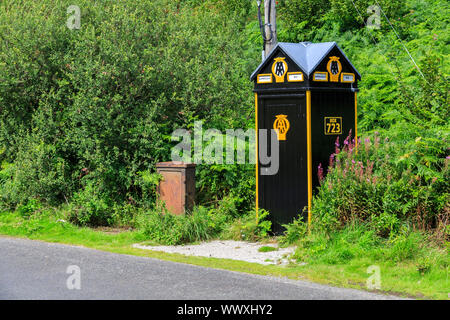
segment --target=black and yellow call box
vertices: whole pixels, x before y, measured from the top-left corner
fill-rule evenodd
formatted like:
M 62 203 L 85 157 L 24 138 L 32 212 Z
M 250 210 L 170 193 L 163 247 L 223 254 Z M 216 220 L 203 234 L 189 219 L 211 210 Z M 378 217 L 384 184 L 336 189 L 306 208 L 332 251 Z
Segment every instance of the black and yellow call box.
M 357 103 L 358 81 L 362 79 L 359 73 L 335 42 L 319 43 L 301 42 L 303 43 L 278 43 L 252 75 L 250 80 L 254 81 L 256 125 L 256 129 L 272 129 L 276 132 L 279 144 L 279 167 L 277 173 L 269 175 L 264 174 L 265 165 L 257 161 L 257 174 L 256 207 L 268 210 L 273 224 L 273 232 L 278 233 L 283 230 L 282 225 L 290 222 L 299 215 L 307 214 L 308 221 L 312 220 L 310 210 L 313 193 L 319 183 L 317 175 L 319 164 L 326 173 L 330 155 L 334 152 L 336 140 L 343 142 L 351 130 L 352 138 L 357 137 Z M 261 146 L 257 138 L 258 155 Z

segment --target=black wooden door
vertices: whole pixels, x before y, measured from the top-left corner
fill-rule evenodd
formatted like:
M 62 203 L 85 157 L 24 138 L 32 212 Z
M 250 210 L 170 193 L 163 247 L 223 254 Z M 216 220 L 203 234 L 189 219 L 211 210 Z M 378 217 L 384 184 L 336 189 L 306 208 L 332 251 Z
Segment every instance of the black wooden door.
M 259 129 L 265 129 L 270 130 L 274 128 L 274 124 L 277 119 L 287 119 L 289 128 L 286 133 L 285 140 L 279 140 L 279 168 L 275 175 L 262 175 L 261 172 L 266 167 L 259 162 L 259 176 L 258 191 L 259 207 L 269 211 L 272 224 L 272 229 L 275 233 L 279 233 L 283 231 L 282 224 L 289 223 L 300 214 L 302 214 L 304 207 L 307 206 L 307 139 L 306 116 L 306 107 L 304 95 L 299 95 L 296 97 L 274 97 L 266 98 L 262 97 L 259 99 L 258 122 Z M 268 145 L 269 154 L 271 154 L 270 139 L 268 139 Z M 287 123 L 283 120 L 283 124 L 286 128 Z M 261 148 L 261 141 L 259 141 L 259 148 Z
M 355 94 L 352 92 L 312 92 L 312 99 L 311 117 L 312 121 L 312 171 L 313 193 L 319 185 L 318 170 L 320 164 L 325 174 L 328 170 L 328 166 L 330 157 L 335 151 L 335 143 L 338 142 L 341 148 L 345 140 L 349 135 L 351 129 L 351 136 L 348 140 L 352 141 L 355 136 Z

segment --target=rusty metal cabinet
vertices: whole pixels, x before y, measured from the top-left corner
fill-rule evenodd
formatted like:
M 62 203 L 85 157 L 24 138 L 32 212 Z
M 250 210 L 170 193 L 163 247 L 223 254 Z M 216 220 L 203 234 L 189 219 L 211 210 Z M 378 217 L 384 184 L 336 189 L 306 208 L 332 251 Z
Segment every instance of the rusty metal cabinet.
M 164 202 L 166 207 L 170 213 L 177 215 L 185 214 L 187 212 L 191 211 L 195 202 L 195 164 L 191 164 L 179 162 L 161 162 L 156 165 L 157 172 L 163 176 L 158 187 L 159 200 Z

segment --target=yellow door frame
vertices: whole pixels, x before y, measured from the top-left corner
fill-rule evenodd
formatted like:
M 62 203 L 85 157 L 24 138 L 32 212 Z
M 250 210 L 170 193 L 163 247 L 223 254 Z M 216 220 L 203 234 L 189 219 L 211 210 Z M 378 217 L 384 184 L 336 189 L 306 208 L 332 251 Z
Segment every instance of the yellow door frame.
M 256 207 L 255 205 L 256 211 L 256 218 L 258 221 L 259 209 L 259 181 L 258 177 L 259 165 L 258 144 L 259 143 L 258 138 L 258 96 L 256 92 L 255 94 L 255 131 L 256 139 L 255 137 L 256 147 L 255 145 L 256 151 L 256 179 Z
M 308 225 L 310 225 L 312 216 L 311 215 L 312 193 L 312 149 L 311 138 L 312 140 L 311 133 L 311 91 L 307 89 L 306 94 L 306 102 L 307 130 L 307 164 L 308 186 Z

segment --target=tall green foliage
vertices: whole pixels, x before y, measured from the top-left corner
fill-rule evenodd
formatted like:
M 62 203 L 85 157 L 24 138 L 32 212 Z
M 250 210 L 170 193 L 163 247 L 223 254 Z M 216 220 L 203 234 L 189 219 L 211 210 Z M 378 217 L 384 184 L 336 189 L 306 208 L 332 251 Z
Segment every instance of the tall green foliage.
M 377 4 L 375 1 L 369 0 L 286 0 L 280 2 L 279 10 L 283 21 L 285 25 L 284 35 L 294 42 L 299 41 L 310 41 L 317 37 L 323 36 L 323 26 L 331 24 L 338 26 L 339 32 L 353 31 L 363 27 L 373 12 L 369 7 Z M 406 11 L 405 0 L 396 1 L 380 0 L 377 2 L 390 17 L 396 18 Z
M 67 29 L 67 8 L 74 3 L 67 0 L 52 1 L 6 0 L 0 3 L 0 181 L 1 204 L 11 206 L 39 202 L 55 205 L 68 202 L 75 213 L 74 222 L 107 224 L 120 206 L 152 206 L 155 199 L 147 178 L 151 176 L 156 162 L 170 160 L 171 132 L 177 128 L 193 129 L 193 121 L 202 120 L 204 129 L 250 128 L 254 124 L 252 85 L 247 78 L 259 63 L 262 42 L 256 17 L 256 3 L 242 0 L 210 0 L 76 1 L 81 10 L 81 29 Z M 392 143 L 390 149 L 381 148 L 372 157 L 389 154 L 391 159 L 380 173 L 385 175 L 392 170 L 401 178 L 404 171 L 421 179 L 406 191 L 406 197 L 420 199 L 422 192 L 438 192 L 441 196 L 430 194 L 431 203 L 424 204 L 427 211 L 437 215 L 445 205 L 448 183 L 442 161 L 447 155 L 449 106 L 448 95 L 449 56 L 448 52 L 450 5 L 443 0 L 359 1 L 311 0 L 287 0 L 278 2 L 279 41 L 337 41 L 363 76 L 359 96 L 359 132 L 372 136 L 376 130 Z M 254 199 L 254 170 L 252 166 L 204 164 L 197 168 L 198 199 L 201 204 L 231 207 L 234 216 L 249 209 Z M 366 8 L 379 3 L 395 29 L 395 34 L 382 13 L 380 30 L 364 28 L 364 23 L 371 14 Z M 403 191 L 392 188 L 387 194 L 392 194 L 394 207 L 402 205 Z M 344 213 L 338 205 L 331 207 L 329 202 L 325 212 Z M 326 199 L 327 194 L 319 192 L 317 206 Z M 404 47 L 408 49 L 421 71 L 414 65 Z M 364 182 L 359 187 L 354 180 L 352 186 L 365 189 Z M 369 201 L 379 201 L 378 194 Z
M 437 229 L 444 240 L 448 236 L 449 178 L 448 166 L 449 126 L 449 78 L 448 50 L 450 7 L 448 2 L 411 0 L 399 1 L 304 1 L 288 0 L 283 2 L 280 11 L 284 20 L 279 33 L 281 41 L 337 41 L 363 76 L 358 96 L 359 108 L 358 132 L 373 141 L 363 142 L 358 153 L 347 150 L 340 155 L 319 190 L 313 204 L 316 222 L 330 228 L 346 225 L 348 221 L 355 220 L 369 221 L 379 234 L 384 235 L 397 232 L 401 226 L 408 225 L 423 229 Z M 368 19 L 367 7 L 378 4 L 382 7 L 380 29 L 369 29 L 364 26 Z
M 370 222 L 380 235 L 386 236 L 399 231 L 402 226 L 408 226 L 423 230 L 437 229 L 444 238 L 449 235 L 447 228 L 450 217 L 449 207 L 450 203 L 450 158 L 446 156 L 450 138 L 449 132 L 433 131 L 418 132 L 407 123 L 402 123 L 402 127 L 398 128 L 401 136 L 381 136 L 377 133 L 373 138 L 365 137 L 357 146 L 348 138 L 342 142 L 343 148 L 331 156 L 329 171 L 320 188 L 313 205 L 313 214 L 318 223 L 324 226 L 329 230 L 337 228 L 353 221 Z M 422 136 L 414 139 L 418 134 Z
M 244 22 L 249 9 L 248 3 L 242 7 L 239 1 L 120 1 L 77 1 L 81 11 L 81 29 L 70 30 L 65 24 L 69 16 L 66 11 L 72 1 L 6 1 L 0 3 L 0 159 L 14 165 L 8 167 L 8 176 L 1 189 L 2 199 L 8 204 L 26 203 L 32 197 L 53 204 L 69 201 L 74 196 L 78 206 L 92 207 L 92 200 L 101 208 L 112 202 L 140 203 L 144 197 L 139 172 L 152 169 L 156 161 L 170 161 L 171 133 L 175 128 L 190 128 L 194 120 L 203 120 L 206 127 L 227 128 L 236 126 L 246 128 L 251 121 L 251 85 L 247 79 L 254 62 L 246 59 L 246 48 L 242 46 Z M 247 177 L 245 172 L 237 171 L 233 175 Z M 238 184 L 238 176 L 231 184 Z

